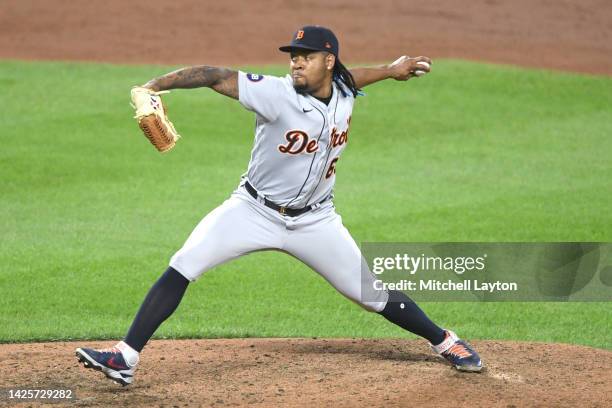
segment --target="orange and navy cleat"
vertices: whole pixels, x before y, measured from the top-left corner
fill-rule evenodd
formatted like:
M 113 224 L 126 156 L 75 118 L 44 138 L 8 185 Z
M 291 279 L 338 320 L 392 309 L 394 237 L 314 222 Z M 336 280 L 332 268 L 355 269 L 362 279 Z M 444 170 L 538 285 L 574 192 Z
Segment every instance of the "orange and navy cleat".
M 108 378 L 124 386 L 132 384 L 135 367 L 130 367 L 126 362 L 121 352 L 118 348 L 114 347 L 109 349 L 98 350 L 87 348 L 77 348 L 76 353 L 77 359 L 87 368 L 91 368 L 98 371 L 102 371 Z
M 446 330 L 446 335 L 444 341 L 438 345 L 435 346 L 430 344 L 432 348 L 435 352 L 443 357 L 455 367 L 458 371 L 475 372 L 480 372 L 483 368 L 481 360 L 477 352 L 473 350 L 469 344 L 458 338 L 456 334 L 450 330 Z

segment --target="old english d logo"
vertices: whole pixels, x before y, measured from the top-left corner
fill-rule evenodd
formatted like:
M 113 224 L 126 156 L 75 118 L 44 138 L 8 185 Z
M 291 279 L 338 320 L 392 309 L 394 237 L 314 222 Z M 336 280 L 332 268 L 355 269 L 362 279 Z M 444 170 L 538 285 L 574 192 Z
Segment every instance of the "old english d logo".
M 302 39 L 304 36 L 304 32 L 303 30 L 299 30 L 296 35 L 296 40 Z

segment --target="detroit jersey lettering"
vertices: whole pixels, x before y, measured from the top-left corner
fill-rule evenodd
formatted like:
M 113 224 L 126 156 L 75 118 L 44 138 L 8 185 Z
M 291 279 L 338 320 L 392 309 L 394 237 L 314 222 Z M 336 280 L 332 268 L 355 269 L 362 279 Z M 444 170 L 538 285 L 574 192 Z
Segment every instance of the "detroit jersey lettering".
M 336 164 L 349 139 L 349 128 L 354 99 L 351 93 L 343 94 L 335 82 L 332 86 L 332 96 L 328 105 L 309 95 L 298 94 L 295 90 L 290 76 L 283 77 L 265 76 L 238 72 L 239 101 L 243 106 L 257 114 L 254 143 L 246 177 L 260 194 L 280 205 L 292 208 L 301 208 L 318 202 L 331 194 L 335 182 Z

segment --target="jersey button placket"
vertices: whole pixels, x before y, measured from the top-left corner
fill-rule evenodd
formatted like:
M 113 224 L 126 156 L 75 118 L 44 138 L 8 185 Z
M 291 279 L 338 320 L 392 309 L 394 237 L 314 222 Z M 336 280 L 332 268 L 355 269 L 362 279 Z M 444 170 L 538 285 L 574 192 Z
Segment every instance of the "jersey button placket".
M 318 154 L 320 155 L 317 162 L 316 173 L 318 175 L 325 171 L 326 159 L 328 154 L 328 150 L 331 148 L 330 143 L 330 118 L 328 113 L 327 116 L 327 121 L 325 126 L 323 130 L 323 136 L 320 141 Z M 319 183 L 320 177 L 313 177 L 311 188 L 316 189 Z M 315 193 L 313 190 L 311 195 Z

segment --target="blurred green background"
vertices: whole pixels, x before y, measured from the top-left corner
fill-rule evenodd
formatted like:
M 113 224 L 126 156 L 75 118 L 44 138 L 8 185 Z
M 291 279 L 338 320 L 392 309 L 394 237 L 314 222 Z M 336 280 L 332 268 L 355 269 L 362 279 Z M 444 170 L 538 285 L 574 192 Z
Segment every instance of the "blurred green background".
M 164 97 L 171 118 L 183 137 L 173 151 L 159 155 L 138 130 L 129 101 L 129 88 L 177 67 L 2 61 L 0 65 L 2 144 L 0 151 L 0 342 L 123 337 L 143 297 L 199 220 L 231 194 L 247 165 L 253 138 L 253 114 L 243 109 L 240 104 L 206 89 L 176 91 Z M 356 241 L 421 242 L 447 242 L 612 241 L 612 78 L 580 75 L 447 60 L 436 63 L 432 75 L 405 83 L 387 81 L 370 86 L 355 105 L 349 145 L 338 164 L 335 205 Z M 413 337 L 375 314 L 367 313 L 335 292 L 323 279 L 295 260 L 281 253 L 258 253 L 214 269 L 191 286 L 177 312 L 159 330 L 155 337 Z M 423 309 L 437 322 L 469 339 L 510 339 L 576 343 L 612 349 L 610 303 L 422 303 Z M 244 70 L 283 75 L 285 67 L 239 67 Z

